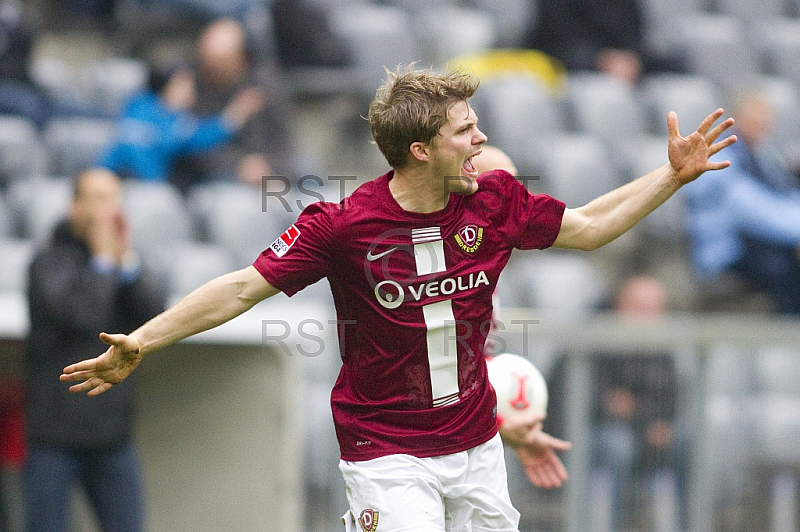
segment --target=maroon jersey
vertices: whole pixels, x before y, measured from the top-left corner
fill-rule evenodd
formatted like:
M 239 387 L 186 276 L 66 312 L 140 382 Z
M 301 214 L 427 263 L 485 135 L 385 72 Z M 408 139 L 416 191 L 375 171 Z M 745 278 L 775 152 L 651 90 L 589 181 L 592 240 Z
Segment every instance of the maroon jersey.
M 404 211 L 393 198 L 388 187 L 392 172 L 365 184 L 338 204 L 318 202 L 306 208 L 295 223 L 256 259 L 254 265 L 267 281 L 290 296 L 325 276 L 329 280 L 336 308 L 343 365 L 332 393 L 332 408 L 342 459 L 355 462 L 398 453 L 427 457 L 463 451 L 490 439 L 496 432 L 496 397 L 488 380 L 483 348 L 492 318 L 492 295 L 499 276 L 513 249 L 541 249 L 551 246 L 560 229 L 565 204 L 545 195 L 531 195 L 512 175 L 500 170 L 480 175 L 478 191 L 472 195 L 450 195 L 446 209 L 426 214 Z

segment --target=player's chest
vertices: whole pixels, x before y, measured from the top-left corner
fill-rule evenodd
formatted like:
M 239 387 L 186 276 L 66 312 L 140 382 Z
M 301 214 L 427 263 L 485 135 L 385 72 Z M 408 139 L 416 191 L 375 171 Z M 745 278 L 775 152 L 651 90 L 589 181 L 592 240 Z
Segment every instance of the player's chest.
M 366 223 L 351 234 L 348 245 L 343 249 L 344 267 L 366 287 L 389 298 L 403 297 L 418 301 L 446 298 L 453 298 L 482 290 L 492 290 L 500 273 L 508 258 L 510 249 L 490 227 L 479 220 L 464 219 L 457 222 L 442 224 L 423 223 L 401 226 L 372 226 Z

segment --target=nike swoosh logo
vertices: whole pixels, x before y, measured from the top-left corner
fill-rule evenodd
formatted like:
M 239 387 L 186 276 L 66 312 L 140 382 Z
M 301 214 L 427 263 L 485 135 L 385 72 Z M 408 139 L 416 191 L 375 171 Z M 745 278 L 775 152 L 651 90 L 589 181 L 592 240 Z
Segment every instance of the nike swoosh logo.
M 384 256 L 389 254 L 398 249 L 397 245 L 396 247 L 392 247 L 385 251 L 377 254 L 371 254 L 373 253 L 369 250 L 366 256 L 366 259 L 371 262 L 376 260 Z

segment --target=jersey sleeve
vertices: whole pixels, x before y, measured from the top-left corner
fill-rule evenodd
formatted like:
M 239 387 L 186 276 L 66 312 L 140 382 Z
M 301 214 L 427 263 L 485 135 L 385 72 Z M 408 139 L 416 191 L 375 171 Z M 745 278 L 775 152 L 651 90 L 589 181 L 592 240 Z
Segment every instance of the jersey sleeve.
M 270 284 L 290 296 L 328 275 L 332 264 L 333 257 L 332 253 L 334 238 L 331 214 L 332 204 L 320 203 L 309 205 L 293 224 L 260 254 L 253 265 Z
M 502 170 L 494 170 L 480 176 L 480 187 L 486 190 L 488 197 L 487 204 L 498 204 L 496 209 L 501 215 L 499 222 L 510 239 L 513 246 L 519 249 L 544 249 L 552 246 L 559 233 L 565 207 L 564 203 L 546 194 L 532 194 L 511 174 Z

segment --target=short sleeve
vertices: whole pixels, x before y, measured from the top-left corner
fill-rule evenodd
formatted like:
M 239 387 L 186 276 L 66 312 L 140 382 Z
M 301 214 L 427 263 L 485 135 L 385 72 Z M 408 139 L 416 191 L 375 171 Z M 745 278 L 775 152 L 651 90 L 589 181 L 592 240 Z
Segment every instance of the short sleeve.
M 270 284 L 290 296 L 328 275 L 332 264 L 333 228 L 331 213 L 336 206 L 332 204 L 319 202 L 308 206 L 293 224 L 260 254 L 253 265 Z
M 532 194 L 511 174 L 502 170 L 494 170 L 480 176 L 480 189 L 489 197 L 484 200 L 487 205 L 498 204 L 495 208 L 489 209 L 500 213 L 496 223 L 502 227 L 502 231 L 507 234 L 513 247 L 520 249 L 544 249 L 552 246 L 559 233 L 565 207 L 564 203 L 546 194 Z

